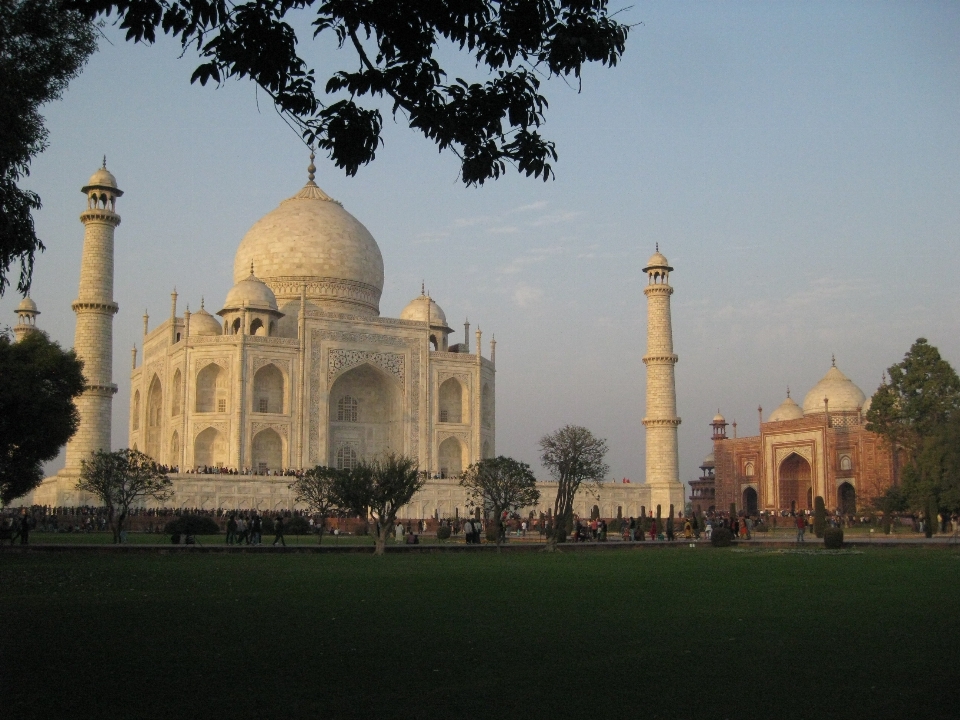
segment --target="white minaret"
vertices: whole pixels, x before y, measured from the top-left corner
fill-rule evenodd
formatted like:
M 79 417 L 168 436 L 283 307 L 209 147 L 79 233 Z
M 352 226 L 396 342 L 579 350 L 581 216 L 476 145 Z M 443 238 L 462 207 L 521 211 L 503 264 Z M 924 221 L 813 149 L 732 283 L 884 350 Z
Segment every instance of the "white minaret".
M 81 190 L 87 195 L 87 208 L 79 218 L 85 226 L 78 297 L 72 305 L 76 318 L 74 349 L 84 364 L 83 373 L 87 383 L 84 393 L 75 401 L 81 418 L 79 428 L 67 445 L 65 467 L 61 475 L 79 476 L 81 461 L 98 449 L 111 449 L 112 399 L 118 388 L 112 381 L 112 322 L 118 306 L 113 300 L 114 258 L 114 233 L 121 220 L 114 203 L 123 193 L 117 186 L 115 177 L 107 170 L 105 163 Z
M 642 420 L 646 430 L 646 483 L 651 489 L 650 505 L 654 509 L 661 504 L 663 518 L 668 516 L 670 503 L 674 505 L 675 514 L 683 510 L 684 494 L 679 472 L 677 428 L 681 421 L 676 411 L 675 365 L 678 359 L 673 349 L 670 297 L 674 291 L 668 282 L 669 274 L 673 269 L 658 248 L 643 270 L 648 276 L 648 286 L 644 291 L 648 301 L 648 346 L 643 361 L 647 368 L 646 403 L 646 417 Z

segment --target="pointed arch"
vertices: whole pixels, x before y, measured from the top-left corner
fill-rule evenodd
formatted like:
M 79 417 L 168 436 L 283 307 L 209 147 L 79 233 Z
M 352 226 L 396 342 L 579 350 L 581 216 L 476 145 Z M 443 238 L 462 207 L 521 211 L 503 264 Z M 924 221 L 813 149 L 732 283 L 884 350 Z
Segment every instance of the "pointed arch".
M 283 443 L 279 434 L 271 428 L 267 428 L 256 434 L 253 439 L 253 465 L 256 472 L 279 471 L 283 466 Z
M 781 463 L 777 471 L 778 476 L 777 483 L 779 494 L 779 505 L 781 510 L 812 509 L 812 489 L 811 485 L 812 475 L 810 463 L 797 453 L 791 453 Z
M 182 375 L 179 367 L 174 374 L 172 385 L 171 410 L 171 415 L 175 417 L 181 414 L 182 380 Z
M 285 380 L 282 372 L 275 364 L 271 363 L 260 368 L 255 374 L 253 387 L 254 391 L 253 408 L 254 412 L 279 414 L 284 412 L 285 386 Z
M 462 473 L 464 468 L 465 448 L 458 438 L 451 436 L 442 441 L 438 449 L 439 462 L 441 473 L 447 477 L 455 477 Z
M 364 362 L 342 373 L 332 384 L 328 397 L 328 464 L 334 465 L 337 461 L 336 455 L 341 445 L 348 444 L 357 452 L 359 460 L 392 451 L 404 453 L 403 426 L 403 395 L 399 384 L 395 378 L 373 364 Z
M 209 363 L 201 369 L 197 375 L 196 386 L 196 395 L 195 412 L 200 413 L 227 412 L 227 379 L 226 372 L 217 363 Z
M 460 380 L 450 377 L 441 384 L 438 391 L 439 422 L 460 423 L 464 422 L 468 414 L 466 410 L 466 394 Z
M 132 413 L 132 429 L 135 431 L 139 430 L 140 426 L 141 404 L 140 390 L 136 390 L 134 394 Z
M 199 467 L 222 467 L 226 465 L 227 455 L 227 447 L 225 439 L 222 433 L 211 425 L 197 434 L 194 443 L 194 466 Z
M 161 447 L 161 429 L 163 417 L 163 400 L 162 387 L 159 376 L 155 374 L 150 383 L 147 394 L 147 419 L 145 453 L 156 461 L 160 461 Z

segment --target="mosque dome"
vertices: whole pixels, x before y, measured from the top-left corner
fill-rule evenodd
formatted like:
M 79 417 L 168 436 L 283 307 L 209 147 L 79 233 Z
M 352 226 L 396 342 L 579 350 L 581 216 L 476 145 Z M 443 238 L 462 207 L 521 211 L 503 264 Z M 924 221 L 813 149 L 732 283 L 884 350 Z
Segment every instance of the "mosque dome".
M 223 330 L 218 320 L 205 309 L 201 303 L 201 309 L 191 315 L 190 335 L 206 336 L 219 335 L 223 334 Z
M 724 416 L 718 412 L 714 417 L 711 424 L 725 424 L 726 422 Z
M 108 187 L 116 189 L 117 187 L 117 182 L 115 176 L 103 166 L 94 173 L 90 178 L 87 184 L 90 187 Z
M 224 309 L 217 314 L 222 314 L 228 310 L 237 310 L 244 307 L 254 310 L 262 310 L 278 312 L 277 300 L 273 291 L 264 282 L 254 275 L 252 266 L 248 275 L 238 282 L 234 286 L 228 293 L 224 305 Z
M 867 397 L 862 407 L 862 412 L 865 416 L 871 406 L 872 402 L 872 396 Z
M 445 314 L 439 305 L 428 295 L 422 293 L 408 304 L 400 314 L 400 319 L 417 321 L 430 323 L 431 327 L 440 327 L 448 329 Z
M 234 281 L 239 284 L 246 276 L 252 262 L 259 277 L 281 298 L 298 299 L 305 284 L 307 299 L 335 311 L 378 315 L 384 279 L 383 259 L 378 245 L 366 227 L 313 183 L 314 168 L 311 161 L 309 181 L 302 190 L 256 222 L 245 235 L 236 252 L 234 266 Z
M 715 456 L 713 452 L 712 452 L 706 456 L 702 462 L 701 467 L 707 468 L 711 468 L 715 466 Z
M 22 299 L 17 308 L 16 312 L 34 313 L 39 314 L 38 308 L 35 302 L 28 296 Z
M 814 387 L 806 395 L 803 404 L 803 415 L 810 415 L 824 412 L 824 398 L 828 400 L 828 409 L 832 412 L 855 412 L 864 405 L 866 398 L 862 391 L 834 365 Z
M 787 397 L 768 417 L 768 422 L 778 422 L 790 420 L 795 420 L 804 417 L 804 412 L 789 395 L 789 390 Z

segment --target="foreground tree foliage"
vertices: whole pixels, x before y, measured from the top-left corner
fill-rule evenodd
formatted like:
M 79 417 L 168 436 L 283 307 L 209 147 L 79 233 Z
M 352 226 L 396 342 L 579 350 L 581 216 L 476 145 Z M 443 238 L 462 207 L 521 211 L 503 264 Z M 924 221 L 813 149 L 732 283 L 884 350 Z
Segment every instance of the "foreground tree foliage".
M 115 14 L 129 41 L 153 43 L 158 32 L 178 37 L 184 49 L 195 48 L 202 60 L 191 81 L 222 83 L 231 78 L 250 78 L 269 94 L 278 109 L 298 125 L 307 141 L 327 151 L 334 163 L 351 175 L 374 158 L 381 141 L 383 118 L 377 106 L 385 98 L 395 119 L 400 118 L 443 150 L 452 150 L 461 161 L 461 180 L 470 186 L 501 176 L 509 163 L 528 176 L 550 178 L 555 145 L 538 134 L 548 102 L 540 92 L 541 78 L 555 76 L 579 78 L 584 64 L 594 62 L 614 67 L 624 51 L 629 28 L 611 18 L 606 0 L 256 0 L 230 3 L 225 0 L 68 0 L 88 19 Z M 295 25 L 298 11 L 310 10 L 314 41 L 331 37 L 341 51 L 335 60 L 327 53 L 320 76 L 301 54 Z M 438 60 L 451 47 L 476 68 L 479 80 L 451 77 Z
M 422 488 L 426 481 L 419 472 L 416 460 L 403 455 L 390 454 L 372 461 L 362 461 L 352 470 L 340 472 L 334 479 L 333 497 L 337 506 L 345 512 L 372 519 L 375 524 L 375 554 L 384 555 L 386 541 L 396 523 L 396 517 L 399 509 L 410 502 L 414 495 Z
M 307 505 L 314 514 L 320 516 L 319 535 L 318 543 L 322 543 L 326 518 L 339 514 L 340 510 L 335 492 L 337 481 L 343 476 L 344 471 L 325 466 L 315 466 L 296 479 L 289 487 L 296 493 L 295 502 Z
M 497 546 L 503 542 L 505 529 L 502 520 L 504 512 L 515 512 L 523 508 L 536 505 L 540 498 L 540 493 L 536 486 L 536 480 L 528 465 L 508 457 L 501 456 L 485 459 L 471 465 L 464 473 L 459 484 L 467 490 L 468 496 L 476 506 L 490 510 L 497 524 Z
M 603 480 L 610 468 L 604 461 L 607 450 L 606 441 L 595 437 L 586 427 L 568 425 L 553 433 L 540 439 L 541 463 L 550 473 L 558 485 L 553 513 L 554 519 L 553 533 L 549 536 L 545 550 L 556 550 L 556 544 L 566 542 L 567 528 L 573 517 L 573 504 L 577 493 L 584 484 L 596 484 Z
M 866 415 L 867 429 L 880 434 L 893 452 L 895 468 L 903 467 L 899 486 L 891 487 L 878 503 L 886 513 L 911 509 L 929 514 L 931 498 L 941 510 L 960 511 L 960 387 L 960 378 L 952 367 L 926 339 L 920 337 L 905 355 L 903 361 L 888 368 L 889 381 L 882 384 L 874 395 Z
M 29 290 L 35 254 L 45 248 L 35 231 L 32 212 L 41 208 L 41 199 L 36 193 L 20 188 L 18 184 L 28 174 L 31 160 L 48 146 L 48 135 L 40 109 L 43 104 L 61 97 L 70 80 L 77 76 L 86 60 L 96 47 L 94 26 L 77 11 L 68 11 L 61 0 L 1 0 L 0 5 L 0 296 L 6 290 L 11 265 L 20 264 L 18 288 L 23 295 Z
M 112 452 L 101 450 L 92 453 L 90 458 L 82 461 L 80 478 L 76 486 L 78 490 L 95 495 L 108 510 L 108 516 L 115 543 L 120 543 L 124 523 L 134 505 L 149 498 L 161 503 L 172 496 L 172 482 L 154 461 L 144 453 L 129 448 Z
M 73 351 L 65 351 L 42 332 L 34 331 L 27 334 L 21 342 L 13 342 L 8 334 L 0 335 L 0 501 L 6 504 L 36 488 L 43 479 L 42 464 L 56 457 L 61 448 L 74 435 L 79 423 L 79 415 L 73 401 L 82 393 L 85 383 L 82 371 L 82 364 Z

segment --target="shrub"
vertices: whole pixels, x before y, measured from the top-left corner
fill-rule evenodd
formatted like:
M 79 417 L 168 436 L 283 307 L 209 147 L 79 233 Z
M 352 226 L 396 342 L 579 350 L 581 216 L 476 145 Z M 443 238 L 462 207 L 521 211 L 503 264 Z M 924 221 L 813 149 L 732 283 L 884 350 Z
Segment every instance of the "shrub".
M 891 520 L 890 515 L 886 512 L 884 512 L 882 517 L 881 524 L 883 533 L 889 535 L 891 532 Z
M 814 531 L 817 538 L 823 538 L 826 527 L 826 517 L 824 499 L 820 496 L 815 497 L 814 522 Z
M 766 523 L 762 522 L 758 522 L 753 528 L 753 532 L 766 533 L 770 531 L 769 527 Z
M 449 539 L 451 535 L 451 529 L 449 525 L 441 525 L 437 530 L 437 539 L 441 541 Z
M 497 539 L 497 531 L 496 523 L 492 522 L 488 524 L 485 533 L 486 538 L 488 542 L 496 543 Z
M 167 523 L 164 530 L 165 534 L 176 535 L 205 535 L 218 534 L 220 531 L 218 524 L 210 517 L 197 515 L 183 515 Z
M 730 529 L 721 527 L 714 530 L 711 536 L 711 544 L 715 547 L 730 547 L 733 542 L 733 535 Z
M 843 546 L 844 534 L 842 528 L 837 528 L 831 527 L 825 529 L 823 534 L 824 546 L 828 549 L 839 549 Z
M 307 518 L 301 515 L 293 515 L 289 517 L 284 517 L 284 528 L 285 534 L 296 535 L 301 535 L 310 534 L 314 531 L 311 527 Z

